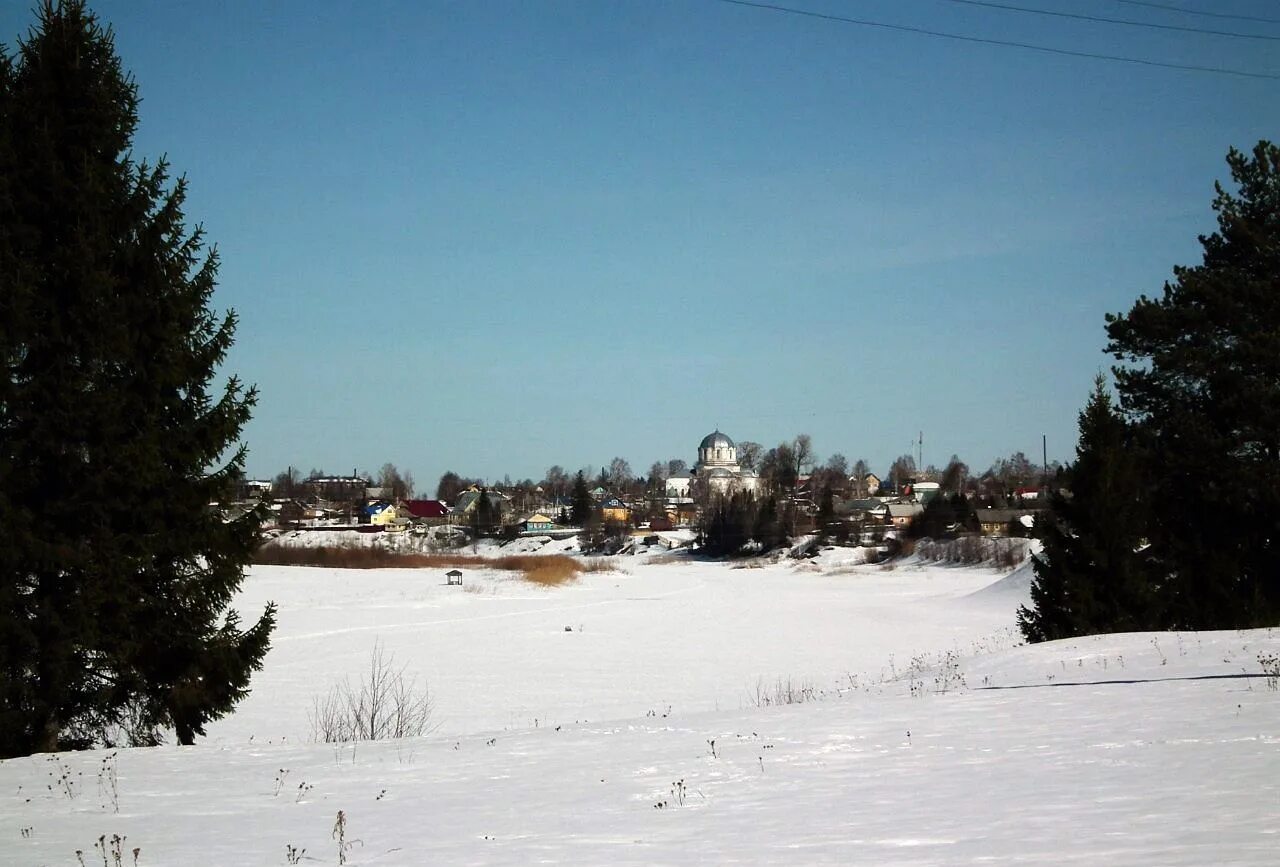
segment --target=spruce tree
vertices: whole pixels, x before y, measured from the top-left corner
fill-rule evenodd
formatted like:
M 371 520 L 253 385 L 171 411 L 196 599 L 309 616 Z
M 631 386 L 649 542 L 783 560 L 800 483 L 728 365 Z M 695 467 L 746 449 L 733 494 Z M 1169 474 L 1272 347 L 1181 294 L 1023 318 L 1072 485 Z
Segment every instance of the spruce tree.
M 817 535 L 820 541 L 825 542 L 835 520 L 835 511 L 834 496 L 831 486 L 828 484 L 823 486 L 819 498 L 819 505 L 816 518 L 817 530 Z
M 1263 140 L 1248 155 L 1232 149 L 1226 158 L 1236 191 L 1216 185 L 1217 232 L 1201 238 L 1202 264 L 1177 268 L 1159 298 L 1140 297 L 1127 314 L 1108 316 L 1109 351 L 1122 363 L 1114 371 L 1123 410 L 1138 423 L 1149 462 L 1160 470 L 1152 478 L 1151 552 L 1158 565 L 1167 628 L 1239 628 L 1280 624 L 1280 148 Z
M 753 496 L 740 492 L 727 496 L 716 496 L 708 507 L 702 510 L 699 520 L 699 544 L 702 551 L 711 556 L 732 556 L 740 553 L 751 539 L 752 531 L 757 521 L 757 506 Z
M 473 527 L 477 536 L 491 532 L 496 522 L 493 512 L 494 511 L 489 490 L 482 485 L 479 489 L 473 515 Z
M 760 544 L 762 553 L 787 545 L 786 524 L 789 517 L 780 514 L 777 497 L 769 496 L 759 503 L 752 530 L 752 536 Z
M 245 449 L 234 447 L 257 396 L 233 377 L 218 385 L 218 369 L 232 343 L 236 319 L 209 309 L 217 271 L 216 252 L 205 254 L 202 233 L 184 225 L 185 179 L 171 183 L 166 163 L 134 162 L 130 148 L 137 121 L 138 89 L 121 67 L 110 35 L 79 0 L 45 1 L 38 9 L 38 23 L 0 74 L 0 438 L 0 607 L 0 755 L 90 744 L 103 729 L 130 719 L 140 721 L 143 740 L 156 728 L 170 728 L 187 744 L 247 693 L 250 674 L 260 667 L 274 622 L 274 605 L 244 629 L 229 606 L 258 540 L 260 513 L 227 521 L 210 505 L 226 499 L 229 481 L 243 468 Z
M 908 538 L 917 539 L 925 538 L 942 539 L 954 538 L 960 532 L 978 530 L 978 522 L 972 507 L 964 496 L 957 493 L 949 496 L 940 494 L 932 498 L 920 514 L 915 517 L 908 527 L 905 534 Z
M 571 494 L 571 524 L 578 526 L 585 526 L 591 519 L 594 513 L 594 502 L 591 497 L 583 471 L 580 471 L 576 474 Z
M 1134 444 L 1134 432 L 1117 413 L 1101 374 L 1080 417 L 1076 462 L 1066 472 L 1067 492 L 1056 491 L 1051 495 L 1049 512 L 1041 522 L 1042 551 L 1034 557 L 1035 576 L 1031 589 L 1032 607 L 1019 609 L 1019 626 L 1029 641 L 1045 641 L 1093 633 L 1133 631 L 1153 628 L 1158 618 L 1143 548 L 1147 522 L 1146 482 Z

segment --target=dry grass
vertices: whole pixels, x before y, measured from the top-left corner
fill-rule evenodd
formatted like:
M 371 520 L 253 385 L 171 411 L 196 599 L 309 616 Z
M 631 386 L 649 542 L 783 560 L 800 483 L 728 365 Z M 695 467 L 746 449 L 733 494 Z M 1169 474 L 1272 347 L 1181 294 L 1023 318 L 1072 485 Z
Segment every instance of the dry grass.
M 1021 564 L 1030 554 L 1030 541 L 1022 538 L 1000 537 L 986 537 L 972 535 L 950 540 L 921 539 L 915 551 L 924 560 L 956 564 L 978 564 L 991 563 L 1010 570 Z
M 556 586 L 576 578 L 581 569 L 580 564 L 568 557 L 548 556 L 529 558 L 537 562 L 531 564 L 523 570 L 526 580 L 544 586 Z
M 446 569 L 454 568 L 491 569 L 521 572 L 526 580 L 544 586 L 556 586 L 572 580 L 585 571 L 611 571 L 612 565 L 584 564 L 566 555 L 516 555 L 492 558 L 461 554 L 435 554 L 399 553 L 378 547 L 315 547 L 305 548 L 274 545 L 265 545 L 256 552 L 253 563 L 260 565 L 304 566 L 359 569 L 393 568 Z
M 748 694 L 748 700 L 757 708 L 795 704 L 800 704 L 817 700 L 823 696 L 823 692 L 817 689 L 809 679 L 794 681 L 789 677 L 784 680 L 778 677 L 773 685 L 767 684 L 762 676 L 756 682 L 754 694 Z
M 857 564 L 835 567 L 825 573 L 830 576 L 855 575 L 865 575 L 868 571 L 860 566 L 868 566 L 873 564 Z

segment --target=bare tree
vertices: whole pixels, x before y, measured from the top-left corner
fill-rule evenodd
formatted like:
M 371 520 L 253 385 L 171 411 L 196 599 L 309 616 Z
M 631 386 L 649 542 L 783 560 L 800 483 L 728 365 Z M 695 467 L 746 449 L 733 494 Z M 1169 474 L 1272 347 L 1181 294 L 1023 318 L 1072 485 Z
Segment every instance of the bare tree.
M 396 499 L 409 499 L 413 493 L 413 479 L 410 473 L 401 474 L 393 463 L 388 462 L 381 467 L 377 480 L 378 486 L 391 491 L 391 496 Z
M 688 469 L 688 465 L 683 459 L 677 458 L 673 458 L 666 461 L 666 478 L 687 473 Z
M 910 481 L 916 475 L 916 466 L 914 457 L 908 453 L 897 458 L 891 466 L 889 474 L 890 483 L 899 494 L 902 486 Z
M 802 475 L 806 467 L 811 467 L 815 459 L 811 438 L 808 434 L 799 434 L 792 443 L 792 450 L 796 476 Z
M 366 674 L 354 685 L 348 680 L 334 686 L 326 696 L 314 698 L 309 718 L 312 739 L 317 742 L 332 743 L 366 740 L 379 740 L 419 736 L 430 730 L 433 704 L 425 684 L 419 687 L 414 677 L 406 677 L 406 666 L 394 667 L 394 655 L 387 653 L 380 642 L 375 642 Z
M 848 488 L 848 465 L 847 460 L 842 454 L 834 454 L 822 467 L 815 467 L 811 475 L 811 490 L 816 493 L 827 492 L 832 494 L 845 492 Z
M 572 480 L 568 473 L 559 465 L 553 465 L 547 469 L 543 485 L 546 492 L 553 497 L 564 497 Z
M 610 463 L 607 477 L 610 484 L 615 488 L 620 490 L 624 489 L 632 482 L 633 478 L 631 468 L 628 461 L 620 457 L 614 457 Z
M 742 441 L 737 444 L 737 456 L 739 464 L 744 470 L 759 471 L 763 448 L 759 443 L 748 441 Z
M 464 478 L 452 471 L 447 471 L 441 477 L 437 486 L 436 499 L 452 504 L 461 492 L 465 491 L 473 484 L 473 480 Z
M 969 474 L 969 467 L 954 453 L 943 472 L 939 488 L 946 493 L 962 493 Z
M 794 490 L 797 480 L 795 453 L 791 444 L 784 442 L 764 453 L 761 458 L 758 472 L 768 490 L 783 496 L 790 496 Z
M 854 496 L 858 498 L 864 498 L 868 496 L 867 483 L 866 478 L 870 471 L 868 463 L 863 459 L 859 458 L 854 464 L 850 475 L 853 487 Z
M 1022 451 L 1017 451 L 1007 459 L 1003 458 L 997 459 L 984 476 L 992 478 L 999 486 L 1006 497 L 1012 495 L 1018 488 L 1031 486 L 1039 477 L 1040 471 L 1026 456 Z
M 278 474 L 272 482 L 272 495 L 279 498 L 293 498 L 299 496 L 302 490 L 302 474 L 298 469 L 291 466 L 286 470 Z

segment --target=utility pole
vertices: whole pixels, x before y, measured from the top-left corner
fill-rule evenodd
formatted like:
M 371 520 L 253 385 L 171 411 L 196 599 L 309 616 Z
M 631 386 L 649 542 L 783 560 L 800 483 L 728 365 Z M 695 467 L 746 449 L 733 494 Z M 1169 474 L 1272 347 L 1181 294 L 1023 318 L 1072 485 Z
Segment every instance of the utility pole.
M 1048 486 L 1048 474 L 1047 451 L 1047 435 L 1042 433 L 1042 482 L 1041 487 L 1044 488 Z

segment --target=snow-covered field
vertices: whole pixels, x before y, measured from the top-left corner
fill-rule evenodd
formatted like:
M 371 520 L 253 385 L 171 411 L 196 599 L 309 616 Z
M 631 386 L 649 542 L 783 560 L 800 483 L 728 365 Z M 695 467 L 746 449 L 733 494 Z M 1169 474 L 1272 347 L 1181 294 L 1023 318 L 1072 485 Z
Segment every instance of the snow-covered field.
M 121 834 L 122 864 L 163 865 L 291 864 L 340 862 L 334 822 L 343 810 L 346 863 L 357 864 L 1274 864 L 1280 851 L 1280 694 L 1258 657 L 1280 656 L 1280 631 L 1118 635 L 1018 647 L 1013 612 L 1026 595 L 1028 573 L 906 563 L 891 569 L 857 563 L 856 552 L 828 551 L 815 561 L 782 561 L 755 569 L 661 557 L 620 558 L 618 572 L 588 573 L 573 584 L 544 590 L 498 570 L 467 570 L 464 588 L 445 586 L 442 574 L 410 570 L 353 571 L 258 567 L 247 578 L 240 604 L 249 612 L 274 598 L 282 609 L 274 645 L 252 696 L 196 746 L 31 757 L 0 763 L 0 864 L 39 864 L 115 863 L 94 849 Z M 432 690 L 438 730 L 426 738 L 333 747 L 308 743 L 310 699 L 366 667 L 375 640 Z M 814 698 L 801 704 L 758 706 L 781 681 Z

